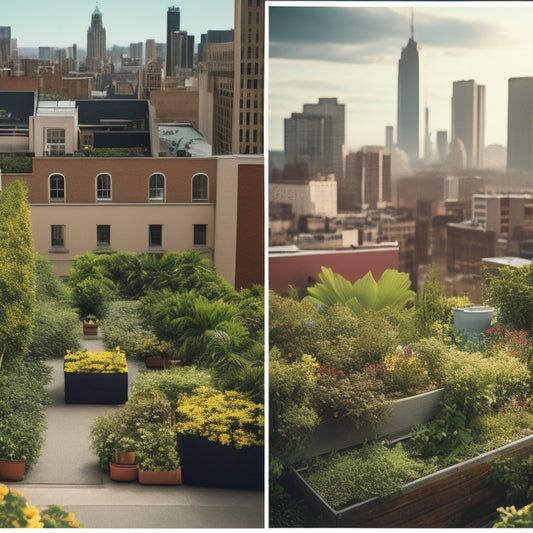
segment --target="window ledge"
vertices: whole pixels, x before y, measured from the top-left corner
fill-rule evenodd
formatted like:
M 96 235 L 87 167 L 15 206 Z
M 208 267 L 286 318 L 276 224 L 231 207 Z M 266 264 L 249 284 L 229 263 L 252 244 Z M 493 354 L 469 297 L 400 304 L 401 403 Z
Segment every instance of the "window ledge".
M 62 253 L 64 254 L 69 253 L 69 250 L 67 249 L 63 246 L 54 246 L 48 250 L 48 253 Z

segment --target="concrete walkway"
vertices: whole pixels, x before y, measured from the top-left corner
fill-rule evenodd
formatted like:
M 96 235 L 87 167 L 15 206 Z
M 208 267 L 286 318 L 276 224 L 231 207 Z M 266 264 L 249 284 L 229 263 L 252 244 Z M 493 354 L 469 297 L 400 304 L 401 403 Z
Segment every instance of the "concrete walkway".
M 108 476 L 100 471 L 96 456 L 90 449 L 89 430 L 95 417 L 110 410 L 114 406 L 64 404 L 62 360 L 50 361 L 53 368 L 53 379 L 48 388 L 53 403 L 47 409 L 48 426 L 45 444 L 38 462 L 22 482 L 7 482 L 10 488 L 20 490 L 31 504 L 41 508 L 51 504 L 57 504 L 74 513 L 79 523 L 89 528 L 264 528 L 264 492 L 226 490 L 187 486 L 148 486 L 132 482 L 124 483 L 111 481 Z M 99 351 L 105 348 L 100 338 L 85 337 L 83 347 L 90 351 Z M 141 367 L 134 362 L 129 362 L 129 384 Z

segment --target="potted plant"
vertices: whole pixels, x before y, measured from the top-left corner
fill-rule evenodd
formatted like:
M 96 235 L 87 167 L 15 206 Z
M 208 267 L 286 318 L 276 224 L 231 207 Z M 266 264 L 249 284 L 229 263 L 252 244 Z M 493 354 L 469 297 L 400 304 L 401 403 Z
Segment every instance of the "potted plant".
M 172 345 L 168 342 L 159 340 L 156 335 L 152 335 L 151 337 L 143 339 L 138 342 L 135 350 L 139 358 L 145 362 L 147 368 L 167 368 L 169 359 L 173 351 Z
M 151 425 L 149 427 L 141 429 L 139 433 L 139 440 L 137 443 L 137 451 L 139 462 L 139 483 L 144 484 L 181 484 L 181 479 L 180 460 L 176 446 L 176 436 L 175 429 L 169 426 Z
M 210 387 L 199 387 L 190 394 L 181 396 L 176 412 L 176 425 L 181 458 L 183 483 L 187 484 L 225 488 L 263 490 L 264 483 L 264 406 L 250 401 L 241 393 L 234 391 L 219 391 Z
M 65 395 L 65 403 L 106 404 L 115 404 L 126 403 L 128 396 L 128 367 L 125 354 L 117 348 L 114 352 L 68 352 L 64 359 Z
M 83 331 L 84 335 L 97 335 L 98 329 L 98 325 L 97 320 L 95 315 L 87 315 L 83 320 Z
M 133 481 L 138 479 L 138 468 L 136 462 L 136 454 L 135 450 L 136 444 L 135 440 L 131 437 L 127 435 L 122 435 L 117 441 L 114 453 L 114 461 L 110 461 L 109 464 L 110 479 L 117 481 Z

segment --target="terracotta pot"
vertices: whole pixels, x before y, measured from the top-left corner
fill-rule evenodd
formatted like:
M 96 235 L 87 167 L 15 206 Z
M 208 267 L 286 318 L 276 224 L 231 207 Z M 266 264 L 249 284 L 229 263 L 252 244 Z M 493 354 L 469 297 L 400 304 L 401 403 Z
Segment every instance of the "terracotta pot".
M 178 485 L 182 483 L 181 476 L 181 469 L 169 471 L 165 471 L 161 470 L 151 471 L 143 470 L 139 468 L 138 473 L 138 479 L 140 484 L 174 485 Z
M 134 465 L 136 462 L 136 456 L 135 452 L 131 451 L 127 451 L 123 452 L 115 451 L 115 463 L 125 465 Z
M 138 470 L 137 465 L 133 465 L 119 464 L 111 462 L 109 463 L 110 471 L 110 478 L 115 481 L 133 481 L 137 480 L 138 476 Z
M 0 460 L 0 480 L 7 480 L 18 481 L 23 480 L 26 463 L 25 461 L 14 461 Z
M 147 357 L 145 360 L 146 367 L 149 368 L 166 368 L 168 365 L 168 358 L 164 357 Z
M 84 323 L 83 326 L 83 331 L 84 335 L 97 335 L 98 327 L 96 324 L 88 324 Z

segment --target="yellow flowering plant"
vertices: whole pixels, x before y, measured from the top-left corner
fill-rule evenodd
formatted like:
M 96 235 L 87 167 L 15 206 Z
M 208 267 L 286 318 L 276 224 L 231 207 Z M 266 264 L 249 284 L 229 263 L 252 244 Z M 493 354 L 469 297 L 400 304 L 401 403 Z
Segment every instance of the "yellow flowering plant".
M 221 391 L 205 386 L 196 389 L 190 394 L 183 395 L 180 399 L 176 412 L 176 428 L 178 433 L 202 436 L 211 441 L 239 449 L 250 446 L 259 446 L 264 444 L 264 405 L 250 401 L 245 395 L 236 391 Z
M 68 351 L 64 358 L 64 371 L 71 373 L 128 373 L 128 367 L 125 354 L 117 347 L 115 351 L 95 352 L 86 352 L 82 351 L 72 352 Z
M 49 505 L 46 509 L 39 511 L 36 507 L 29 504 L 26 499 L 20 492 L 10 490 L 5 484 L 0 484 L 0 528 L 79 528 L 80 524 L 77 522 L 73 513 L 65 511 L 59 505 Z

